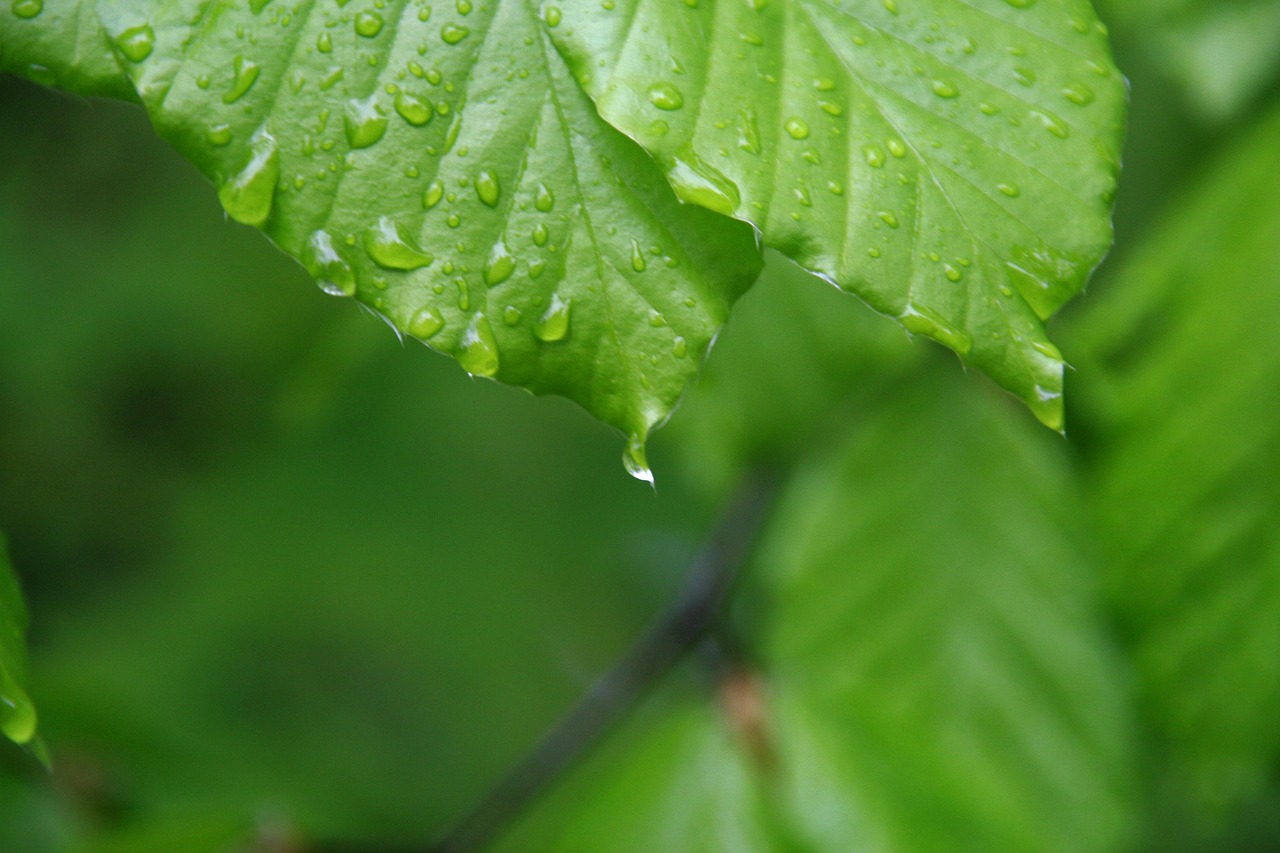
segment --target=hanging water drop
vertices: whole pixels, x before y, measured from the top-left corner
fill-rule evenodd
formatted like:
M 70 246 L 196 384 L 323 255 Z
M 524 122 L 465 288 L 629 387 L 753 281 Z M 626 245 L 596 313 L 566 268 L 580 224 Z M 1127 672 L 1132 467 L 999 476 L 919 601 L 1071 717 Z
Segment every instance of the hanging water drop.
M 650 484 L 654 484 L 654 478 L 647 461 L 644 436 L 633 432 L 628 438 L 623 453 L 622 459 L 625 470 L 633 477 Z
M 350 265 L 340 254 L 334 245 L 330 234 L 322 228 L 312 233 L 303 248 L 302 259 L 304 267 L 325 293 L 336 296 L 350 297 L 356 293 L 357 285 L 354 273 Z
M 469 374 L 487 377 L 492 377 L 498 372 L 500 364 L 498 347 L 490 325 L 484 314 L 477 313 L 462 336 L 455 354 L 457 361 Z
M 277 142 L 269 132 L 261 131 L 251 140 L 249 159 L 239 172 L 221 185 L 218 192 L 219 200 L 230 217 L 242 223 L 257 226 L 264 224 L 270 215 L 280 171 Z

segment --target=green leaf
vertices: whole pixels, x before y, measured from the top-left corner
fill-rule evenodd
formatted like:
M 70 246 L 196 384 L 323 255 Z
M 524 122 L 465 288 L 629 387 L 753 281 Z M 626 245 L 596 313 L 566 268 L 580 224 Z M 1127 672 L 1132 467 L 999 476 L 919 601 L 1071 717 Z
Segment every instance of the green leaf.
M 1280 0 L 1105 0 L 1100 6 L 1116 24 L 1122 35 L 1130 33 L 1155 64 L 1189 94 L 1192 107 L 1204 118 L 1214 122 L 1225 122 L 1244 108 L 1280 74 Z
M 37 723 L 36 710 L 26 691 L 26 656 L 25 635 L 27 627 L 27 614 L 15 574 L 10 564 L 5 537 L 0 533 L 0 732 L 16 743 L 23 744 L 31 742 L 35 735 Z
M 1275 190 L 1280 167 L 1280 107 L 1275 109 L 1233 148 L 1122 270 L 1080 320 L 1079 350 L 1089 355 L 1089 382 L 1081 382 L 1082 402 L 1096 431 L 1093 504 L 1111 551 L 1110 587 L 1131 634 L 1135 657 L 1156 718 L 1201 806 L 1218 807 L 1256 790 L 1280 754 L 1280 654 L 1280 480 L 1280 412 L 1275 404 L 1280 370 L 1280 261 L 1275 242 L 1280 230 L 1280 199 Z
M 1079 291 L 1111 242 L 1109 211 L 1115 189 L 1125 87 L 1109 56 L 1104 30 L 1085 0 L 891 0 L 854 4 L 815 0 L 656 2 L 640 0 L 553 0 L 543 8 L 555 42 L 605 118 L 654 154 L 681 198 L 753 223 L 768 244 L 902 322 L 908 329 L 948 345 L 1024 400 L 1045 424 L 1061 428 L 1063 359 L 1046 338 L 1041 322 Z
M 669 692 L 645 708 L 566 779 L 564 785 L 526 815 L 496 849 L 509 853 L 525 851 L 616 853 L 767 853 L 776 849 L 760 781 L 716 712 L 685 684 L 682 689 Z
M 138 99 L 106 39 L 94 3 L 71 0 L 14 0 L 0 10 L 0 71 L 9 70 L 47 85 L 56 86 L 86 95 L 100 95 L 133 100 Z
M 762 612 L 761 654 L 778 700 L 780 753 L 792 761 L 793 806 L 816 850 L 958 851 L 1099 851 L 1120 849 L 1130 827 L 1130 730 L 1121 670 L 1100 623 L 1092 566 L 1081 533 L 1079 508 L 1055 438 L 1034 433 L 998 402 L 922 378 L 897 404 L 868 419 L 835 453 L 814 458 L 784 501 L 756 571 Z
M 706 853 L 721 850 L 908 853 L 1096 853 L 1125 850 L 1133 828 L 1131 724 L 1123 671 L 1103 628 L 1092 562 L 1081 544 L 1081 514 L 1057 439 L 1031 427 L 1000 399 L 985 399 L 939 372 L 921 375 L 898 404 L 873 414 L 831 452 L 814 454 L 784 497 L 753 567 L 739 607 L 759 673 L 717 670 L 716 708 L 701 689 L 689 688 L 624 728 L 516 831 L 509 850 Z
M 522 2 L 348 8 L 320 2 L 224 4 L 155 1 L 146 3 L 105 3 L 98 7 L 113 45 L 159 132 L 219 184 L 219 197 L 232 218 L 261 227 L 283 249 L 300 260 L 330 294 L 353 295 L 401 330 L 455 357 L 468 372 L 542 392 L 567 396 L 630 436 L 626 460 L 633 473 L 645 477 L 644 439 L 672 410 L 737 296 L 754 280 L 761 260 L 747 227 L 679 203 L 644 152 L 601 121 L 543 35 L 529 4 Z M 6 20 L 1 35 L 33 22 Z

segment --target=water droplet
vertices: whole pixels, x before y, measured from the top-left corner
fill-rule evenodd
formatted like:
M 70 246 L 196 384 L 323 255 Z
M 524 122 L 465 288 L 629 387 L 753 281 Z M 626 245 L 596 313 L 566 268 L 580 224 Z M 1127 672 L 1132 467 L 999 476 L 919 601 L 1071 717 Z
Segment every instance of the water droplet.
M 465 16 L 469 14 L 473 7 L 470 0 L 456 0 L 455 7 L 460 15 Z
M 509 253 L 504 244 L 498 243 L 493 248 L 484 268 L 484 278 L 486 285 L 495 286 L 509 279 L 516 269 L 516 259 Z
M 121 54 L 130 62 L 139 63 L 146 59 L 152 52 L 154 48 L 155 35 L 151 25 L 144 24 L 126 29 L 117 36 L 114 41 Z
M 14 0 L 11 6 L 11 11 L 16 17 L 24 19 L 30 19 L 39 15 L 43 10 L 43 0 Z
M 1035 0 L 1005 0 L 1009 5 L 1015 8 L 1022 9 L 1026 9 L 1030 7 L 1034 4 Z
M 503 320 L 506 325 L 510 326 L 514 326 L 518 324 L 522 318 L 522 313 L 519 308 L 513 305 L 507 305 L 503 311 Z
M 261 131 L 251 141 L 248 161 L 238 173 L 221 185 L 218 191 L 219 200 L 229 216 L 239 222 L 256 226 L 264 224 L 270 215 L 280 171 L 278 149 L 275 138 L 269 133 Z
M 834 195 L 841 196 L 844 194 L 844 187 L 839 181 L 828 181 L 827 186 L 828 190 Z
M 1061 139 L 1066 139 L 1070 134 L 1069 127 L 1059 118 L 1045 111 L 1033 110 L 1030 114 L 1039 120 L 1044 129 L 1054 136 Z
M 231 104 L 238 100 L 249 91 L 258 77 L 261 69 L 257 63 L 238 55 L 233 59 L 233 81 L 230 89 L 222 95 L 222 103 Z
M 1033 86 L 1037 78 L 1034 70 L 1026 66 L 1015 66 L 1013 70 L 1015 80 L 1022 85 L 1028 87 Z
M 950 99 L 958 96 L 960 91 L 952 84 L 943 80 L 934 80 L 932 84 L 932 89 L 934 94 L 942 98 Z
M 798 140 L 802 140 L 808 137 L 810 133 L 809 125 L 802 119 L 798 117 L 792 117 L 785 122 L 785 130 L 791 138 Z
M 894 15 L 898 14 L 898 6 L 896 0 L 882 0 L 882 4 L 887 11 Z
M 0 730 L 10 739 L 19 744 L 29 743 L 35 736 L 38 721 L 35 708 L 25 691 L 4 669 L 0 669 L 0 691 L 5 697 L 5 701 L 0 701 Z M 33 17 L 41 11 L 37 9 L 34 13 L 19 17 Z
M 673 341 L 672 352 L 676 358 L 684 358 L 687 354 L 687 345 L 685 339 L 680 336 L 676 336 Z
M 961 279 L 963 274 L 959 268 L 949 264 L 944 264 L 944 274 L 947 279 L 953 282 L 957 282 Z
M 412 126 L 419 127 L 426 125 L 434 115 L 434 111 L 430 103 L 422 100 L 406 92 L 402 91 L 397 94 L 394 103 L 394 108 L 401 117 Z
M 436 309 L 428 305 L 421 308 L 413 314 L 407 324 L 407 331 L 412 335 L 423 340 L 429 339 L 440 331 L 445 325 L 444 318 Z
M 686 149 L 674 157 L 667 177 L 679 196 L 685 200 L 725 215 L 732 215 L 740 203 L 740 197 L 737 187 L 729 178 L 707 163 L 691 150 Z
M 1008 183 L 1001 183 L 996 186 L 998 191 L 1011 198 L 1020 196 L 1020 190 L 1017 185 Z
M 328 32 L 322 32 L 317 38 L 316 46 L 318 51 L 322 53 L 329 53 L 333 50 L 332 38 Z
M 544 184 L 540 183 L 536 192 L 534 205 L 536 210 L 540 212 L 548 212 L 553 209 L 555 202 L 554 195 L 551 189 Z
M 364 149 L 376 143 L 384 136 L 387 126 L 387 117 L 374 94 L 364 99 L 351 99 L 346 102 L 344 110 L 344 128 L 347 141 L 352 149 Z
M 493 377 L 499 370 L 499 350 L 490 325 L 484 314 L 477 313 L 462 336 L 454 356 L 467 373 L 480 376 Z
M 452 24 L 447 24 L 441 30 L 441 37 L 444 42 L 450 45 L 456 45 L 466 38 L 471 33 L 468 27 Z
M 907 148 L 901 141 L 895 138 L 891 138 L 886 141 L 886 147 L 891 155 L 896 158 L 901 159 L 905 157 L 907 153 Z
M 553 28 L 558 26 L 561 20 L 562 14 L 560 9 L 555 6 L 547 6 L 544 13 L 545 20 L 548 26 Z
M 501 190 L 498 177 L 492 172 L 488 170 L 481 170 L 475 181 L 475 191 L 480 201 L 490 208 L 496 207 L 500 198 Z
M 645 271 L 647 266 L 643 251 L 638 241 L 633 239 L 632 242 L 632 253 L 631 264 L 634 271 L 638 273 Z
M 909 303 L 904 312 L 897 317 L 908 331 L 914 334 L 923 334 L 949 347 L 962 355 L 968 354 L 973 342 L 968 334 L 956 328 L 932 311 Z
M 305 269 L 317 282 L 322 291 L 331 295 L 350 297 L 356 293 L 357 285 L 354 273 L 350 265 L 339 253 L 333 243 L 332 236 L 326 231 L 320 228 L 311 234 L 303 248 L 302 261 Z
M 880 168 L 884 165 L 886 158 L 884 151 L 879 146 L 873 145 L 868 145 L 863 148 L 864 157 L 868 165 L 874 168 Z
M 548 307 L 535 324 L 534 333 L 537 338 L 545 342 L 554 342 L 561 341 L 568 335 L 572 305 L 572 299 L 562 299 L 558 294 L 554 294 Z
M 993 115 L 999 112 L 999 108 L 996 106 L 987 102 L 980 102 L 978 105 L 979 110 L 986 115 Z
M 649 86 L 648 97 L 651 103 L 656 107 L 663 110 L 671 111 L 680 109 L 683 105 L 683 97 L 680 91 L 672 84 L 665 82 L 659 82 Z
M 389 217 L 381 216 L 375 225 L 365 231 L 363 237 L 364 250 L 375 263 L 387 269 L 400 270 L 414 270 L 431 264 L 435 258 L 430 254 L 420 249 L 395 221 Z
M 206 138 L 211 145 L 222 147 L 229 144 L 233 137 L 233 134 L 230 126 L 226 124 L 217 124 L 209 127 L 206 133 Z
M 737 125 L 739 133 L 737 146 L 742 150 L 752 154 L 759 154 L 761 150 L 759 136 L 757 116 L 753 109 L 744 109 L 739 113 Z
M 835 82 L 831 78 L 825 77 L 818 77 L 813 80 L 813 84 L 816 89 L 820 91 L 832 91 L 835 87 Z
M 667 321 L 662 313 L 651 308 L 648 314 L 648 322 L 651 327 L 659 328 L 667 325 Z
M 880 211 L 877 216 L 888 226 L 895 229 L 899 227 L 899 220 L 893 212 L 887 211 Z
M 823 111 L 832 116 L 837 117 L 843 115 L 843 109 L 839 104 L 829 101 L 820 101 L 819 106 Z
M 1081 83 L 1072 83 L 1063 89 L 1062 93 L 1066 99 L 1077 105 L 1082 106 L 1086 105 L 1092 102 L 1095 96 L 1093 91 L 1087 86 Z
M 648 464 L 645 449 L 645 440 L 643 436 L 637 433 L 632 433 L 628 438 L 623 453 L 622 459 L 625 470 L 634 478 L 652 484 L 654 483 L 654 477 Z
M 424 192 L 422 202 L 425 209 L 430 209 L 436 206 L 442 198 L 444 193 L 444 188 L 442 183 L 438 180 L 433 180 L 428 186 Z
M 803 186 L 799 186 L 794 189 L 794 195 L 797 201 L 803 206 L 808 207 L 812 207 L 812 200 L 807 188 Z
M 354 29 L 357 34 L 363 37 L 370 38 L 377 36 L 382 29 L 384 24 L 382 16 L 374 11 L 363 11 L 356 15 L 354 21 Z

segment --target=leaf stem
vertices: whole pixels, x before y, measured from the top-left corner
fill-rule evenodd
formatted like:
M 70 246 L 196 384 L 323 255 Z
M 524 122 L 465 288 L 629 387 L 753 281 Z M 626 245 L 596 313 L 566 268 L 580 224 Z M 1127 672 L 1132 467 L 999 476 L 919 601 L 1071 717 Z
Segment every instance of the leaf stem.
M 476 853 L 495 840 L 574 763 L 630 712 L 644 695 L 713 629 L 739 570 L 748 557 L 777 491 L 778 479 L 771 472 L 756 471 L 743 478 L 688 572 L 684 587 L 675 601 L 663 611 L 611 669 L 602 674 L 575 705 L 549 731 L 539 743 L 507 772 L 478 804 L 433 845 L 413 847 L 338 845 L 312 847 L 314 853 Z

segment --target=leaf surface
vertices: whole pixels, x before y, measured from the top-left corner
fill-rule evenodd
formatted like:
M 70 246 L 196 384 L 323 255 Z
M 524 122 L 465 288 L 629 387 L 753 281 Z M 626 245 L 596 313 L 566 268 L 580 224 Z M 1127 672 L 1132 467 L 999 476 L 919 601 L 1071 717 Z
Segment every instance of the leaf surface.
M 1092 471 L 1097 517 L 1111 554 L 1110 588 L 1125 620 L 1152 710 L 1198 803 L 1215 809 L 1257 790 L 1280 753 L 1280 654 L 1280 479 L 1280 415 L 1275 391 L 1280 382 L 1280 258 L 1275 249 L 1280 229 L 1280 199 L 1275 190 L 1280 168 L 1280 110 L 1274 108 L 1222 160 L 1159 228 L 1074 326 L 1091 381 L 1081 383 L 1083 409 L 1097 435 Z
M 302 2 L 201 3 L 154 0 L 143 3 L 105 2 L 98 6 L 109 40 L 160 133 L 218 184 L 220 200 L 232 218 L 261 228 L 335 295 L 353 295 L 399 329 L 456 358 L 466 371 L 541 392 L 565 395 L 630 436 L 626 460 L 633 473 L 645 477 L 644 438 L 668 415 L 698 368 L 732 301 L 752 282 L 761 262 L 749 228 L 679 202 L 641 149 L 601 121 L 543 35 L 532 8 L 523 0 L 431 6 L 407 1 L 365 7 L 321 0 Z M 44 12 L 28 20 L 7 19 L 4 30 L 40 25 Z
M 605 118 L 654 154 L 681 198 L 753 223 L 769 244 L 917 332 L 950 346 L 1024 400 L 1045 424 L 1061 428 L 1063 359 L 1046 337 L 1041 322 L 1079 291 L 1111 242 L 1109 212 L 1115 188 L 1125 88 L 1109 56 L 1103 27 L 1083 0 L 890 0 L 856 3 L 827 0 L 706 0 L 676 4 L 660 0 L 553 0 L 543 7 L 554 39 Z
M 25 635 L 27 627 L 27 613 L 9 557 L 5 538 L 0 533 L 0 732 L 16 743 L 27 744 L 35 736 L 37 720 L 35 708 L 26 691 L 26 654 Z

